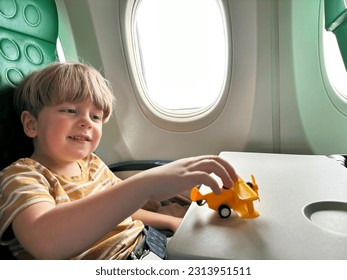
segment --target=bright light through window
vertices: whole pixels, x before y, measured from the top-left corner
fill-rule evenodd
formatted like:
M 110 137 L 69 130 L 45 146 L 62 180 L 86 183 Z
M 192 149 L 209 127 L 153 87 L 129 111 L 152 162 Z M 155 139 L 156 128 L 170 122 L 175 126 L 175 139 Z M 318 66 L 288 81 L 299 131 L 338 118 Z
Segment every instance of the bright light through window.
M 57 52 L 58 58 L 60 62 L 66 62 L 65 56 L 64 53 L 60 39 L 58 37 L 57 42 Z
M 325 64 L 328 77 L 331 83 L 339 94 L 341 94 L 345 98 L 347 98 L 347 74 L 340 51 L 338 45 L 335 35 L 331 32 L 325 31 L 324 29 L 323 34 L 323 40 L 324 52 Z
M 135 32 L 138 69 L 144 82 L 146 95 L 155 105 L 168 110 L 183 110 L 193 112 L 210 106 L 219 98 L 225 82 L 228 59 L 226 50 L 227 44 L 225 33 L 225 23 L 219 0 L 141 0 L 135 12 Z

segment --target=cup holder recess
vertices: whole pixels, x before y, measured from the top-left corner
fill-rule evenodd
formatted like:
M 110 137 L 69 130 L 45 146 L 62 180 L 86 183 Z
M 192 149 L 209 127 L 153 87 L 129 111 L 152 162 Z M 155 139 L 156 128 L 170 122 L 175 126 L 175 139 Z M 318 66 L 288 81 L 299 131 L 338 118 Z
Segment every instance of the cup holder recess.
M 306 218 L 316 225 L 326 230 L 339 234 L 347 234 L 347 202 L 331 201 L 319 201 L 321 202 L 316 202 L 308 204 L 304 207 L 303 212 Z

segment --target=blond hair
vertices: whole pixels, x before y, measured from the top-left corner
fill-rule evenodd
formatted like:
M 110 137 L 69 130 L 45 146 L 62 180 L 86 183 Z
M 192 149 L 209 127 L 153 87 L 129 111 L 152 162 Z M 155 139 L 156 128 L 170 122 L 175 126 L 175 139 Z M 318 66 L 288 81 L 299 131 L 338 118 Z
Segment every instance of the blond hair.
M 40 70 L 34 72 L 25 77 L 18 86 L 14 95 L 14 105 L 16 110 L 19 115 L 24 111 L 28 111 L 37 118 L 42 109 L 47 106 L 58 105 L 67 102 L 79 102 L 89 98 L 97 108 L 103 111 L 104 123 L 108 120 L 112 113 L 114 101 L 114 96 L 111 88 L 107 80 L 103 78 L 101 74 L 95 69 L 88 65 L 80 63 L 64 63 L 56 62 Z

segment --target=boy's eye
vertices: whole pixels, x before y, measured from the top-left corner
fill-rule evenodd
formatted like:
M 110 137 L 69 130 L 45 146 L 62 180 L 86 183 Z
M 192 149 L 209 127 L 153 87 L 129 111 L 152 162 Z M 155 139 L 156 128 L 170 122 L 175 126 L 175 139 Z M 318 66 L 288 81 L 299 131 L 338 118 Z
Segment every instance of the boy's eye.
M 74 114 L 78 111 L 75 109 L 70 109 L 72 108 L 66 110 L 68 114 L 69 113 Z
M 61 112 L 65 112 L 69 114 L 76 114 L 77 112 L 77 110 L 73 108 L 68 108 L 66 109 L 62 109 Z
M 90 117 L 94 120 L 97 121 L 101 121 L 102 120 L 102 116 L 99 114 L 94 114 Z

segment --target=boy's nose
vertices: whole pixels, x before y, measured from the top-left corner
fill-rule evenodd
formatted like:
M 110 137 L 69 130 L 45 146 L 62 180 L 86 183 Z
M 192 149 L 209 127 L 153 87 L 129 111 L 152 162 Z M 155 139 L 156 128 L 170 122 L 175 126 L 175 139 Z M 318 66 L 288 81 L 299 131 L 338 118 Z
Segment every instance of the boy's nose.
M 92 126 L 92 123 L 88 115 L 88 118 L 87 116 L 83 116 L 80 120 L 79 124 L 81 128 L 82 127 L 88 127 L 88 128 Z

